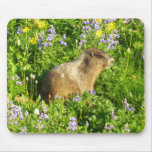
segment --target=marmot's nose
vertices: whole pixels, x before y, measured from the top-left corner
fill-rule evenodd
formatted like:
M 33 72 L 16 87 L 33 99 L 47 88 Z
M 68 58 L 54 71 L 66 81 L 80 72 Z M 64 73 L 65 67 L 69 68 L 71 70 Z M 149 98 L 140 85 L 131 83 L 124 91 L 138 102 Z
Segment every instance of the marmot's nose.
M 109 58 L 108 63 L 108 65 L 112 65 L 114 62 L 115 61 L 114 58 Z

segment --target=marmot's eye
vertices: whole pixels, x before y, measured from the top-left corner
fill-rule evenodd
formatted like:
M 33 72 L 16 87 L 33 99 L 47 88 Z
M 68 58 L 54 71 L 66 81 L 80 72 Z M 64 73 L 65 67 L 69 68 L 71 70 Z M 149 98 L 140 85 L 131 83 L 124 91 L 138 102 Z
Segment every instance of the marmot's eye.
M 104 58 L 104 56 L 100 55 L 98 55 L 98 58 Z
M 93 56 L 93 52 L 90 52 L 89 54 L 92 58 Z

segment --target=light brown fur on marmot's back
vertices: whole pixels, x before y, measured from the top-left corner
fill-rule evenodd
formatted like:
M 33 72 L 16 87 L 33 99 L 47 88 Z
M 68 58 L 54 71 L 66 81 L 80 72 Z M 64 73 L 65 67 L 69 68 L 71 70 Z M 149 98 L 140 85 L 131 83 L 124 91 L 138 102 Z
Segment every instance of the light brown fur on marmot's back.
M 76 60 L 63 64 L 62 64 L 55 68 L 50 71 L 42 83 L 41 89 L 40 93 L 43 100 L 44 99 L 47 103 L 50 99 L 55 97 L 55 95 L 59 95 L 63 98 L 67 98 L 72 94 L 76 94 L 80 93 L 81 95 L 84 91 L 93 90 L 94 88 L 94 84 L 97 78 L 101 71 L 112 65 L 114 61 L 114 59 L 109 56 L 109 54 L 97 49 L 98 48 L 90 48 L 83 52 Z

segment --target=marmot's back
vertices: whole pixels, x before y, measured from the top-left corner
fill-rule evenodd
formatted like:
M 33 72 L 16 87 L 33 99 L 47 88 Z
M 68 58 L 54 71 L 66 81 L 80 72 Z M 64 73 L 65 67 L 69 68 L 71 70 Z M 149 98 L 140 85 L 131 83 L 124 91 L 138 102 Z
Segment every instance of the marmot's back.
M 43 99 L 47 102 L 56 95 L 60 95 L 63 98 L 67 98 L 72 94 L 78 94 L 78 93 L 82 94 L 84 91 L 93 90 L 94 85 L 95 81 L 102 70 L 112 65 L 114 61 L 114 59 L 109 56 L 109 54 L 95 48 L 90 48 L 92 49 L 88 49 L 81 54 L 80 57 L 73 61 L 68 63 L 63 64 L 51 70 L 47 75 L 42 83 L 41 89 L 40 92 L 42 99 Z

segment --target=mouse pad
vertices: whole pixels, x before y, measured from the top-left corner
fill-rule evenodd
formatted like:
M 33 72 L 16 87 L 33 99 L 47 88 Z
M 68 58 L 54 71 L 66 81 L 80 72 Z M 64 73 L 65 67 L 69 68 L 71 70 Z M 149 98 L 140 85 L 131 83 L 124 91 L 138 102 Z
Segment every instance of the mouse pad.
M 33 133 L 126 133 L 139 133 L 144 129 L 145 123 L 144 83 L 144 25 L 140 19 L 125 18 L 127 19 L 14 19 L 9 22 L 7 28 L 7 125 L 9 130 L 14 133 L 24 134 Z

